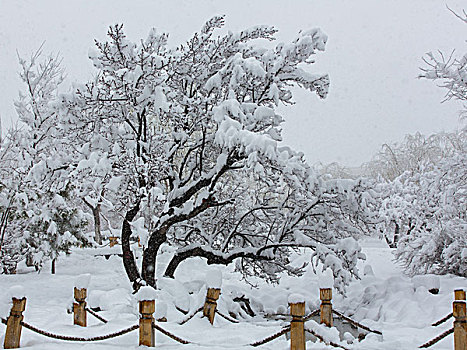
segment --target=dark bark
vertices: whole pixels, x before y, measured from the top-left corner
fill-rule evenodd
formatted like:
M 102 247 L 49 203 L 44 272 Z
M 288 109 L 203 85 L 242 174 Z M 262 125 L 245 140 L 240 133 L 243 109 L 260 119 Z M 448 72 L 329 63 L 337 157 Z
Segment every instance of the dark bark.
M 255 260 L 270 260 L 268 257 L 262 256 L 258 254 L 246 252 L 237 252 L 230 255 L 226 257 L 224 254 L 206 250 L 201 247 L 196 247 L 191 249 L 185 250 L 181 252 L 176 253 L 171 260 L 166 269 L 164 275 L 166 277 L 174 278 L 175 271 L 181 262 L 189 258 L 194 257 L 201 257 L 206 258 L 209 265 L 214 264 L 227 265 L 233 262 L 237 258 L 247 258 Z
M 148 247 L 143 251 L 142 274 L 142 279 L 150 286 L 156 288 L 155 272 L 157 254 L 160 247 L 167 240 L 166 235 L 167 229 L 165 227 L 157 231 L 152 234 L 148 242 Z
M 99 204 L 92 210 L 94 219 L 95 239 L 96 243 L 100 245 L 102 244 L 101 230 L 100 217 L 100 204 Z
M 95 240 L 96 243 L 100 245 L 102 244 L 101 228 L 100 217 L 100 210 L 101 206 L 99 202 L 95 207 L 88 202 L 85 198 L 82 198 L 83 202 L 89 207 L 92 212 L 94 220 Z
M 157 253 L 160 247 L 167 239 L 167 232 L 173 225 L 190 219 L 198 215 L 207 209 L 212 207 L 224 205 L 231 202 L 217 202 L 212 194 L 207 198 L 198 206 L 194 208 L 188 214 L 174 214 L 174 207 L 182 205 L 192 197 L 197 192 L 202 188 L 210 186 L 210 191 L 212 191 L 212 187 L 216 184 L 220 177 L 229 170 L 231 165 L 236 162 L 236 157 L 230 156 L 225 165 L 220 169 L 218 173 L 209 178 L 201 179 L 193 185 L 182 195 L 170 201 L 170 207 L 167 212 L 160 216 L 170 215 L 170 218 L 160 225 L 159 228 L 152 233 L 149 239 L 147 248 L 143 251 L 142 274 L 142 279 L 149 285 L 155 288 L 156 286 L 155 274 Z M 173 269 L 174 272 L 179 263 L 179 261 Z M 210 260 L 217 260 L 214 256 Z M 215 263 L 222 263 L 220 262 L 212 262 Z M 123 236 L 122 241 L 123 244 Z
M 135 259 L 130 247 L 130 237 L 132 233 L 130 223 L 138 213 L 140 208 L 140 201 L 138 201 L 133 208 L 128 211 L 125 216 L 122 227 L 122 232 L 121 236 L 122 244 L 123 262 L 125 270 L 129 279 L 133 284 L 134 291 L 137 291 L 141 286 L 140 280 L 141 278 L 136 265 Z
M 237 297 L 233 298 L 233 301 L 239 303 L 241 308 L 250 316 L 253 317 L 257 316 L 256 315 L 251 306 L 250 301 L 249 299 L 244 296 L 240 296 L 242 297 Z
M 400 232 L 400 228 L 398 223 L 395 223 L 395 230 L 393 242 L 391 248 L 396 248 L 399 240 Z

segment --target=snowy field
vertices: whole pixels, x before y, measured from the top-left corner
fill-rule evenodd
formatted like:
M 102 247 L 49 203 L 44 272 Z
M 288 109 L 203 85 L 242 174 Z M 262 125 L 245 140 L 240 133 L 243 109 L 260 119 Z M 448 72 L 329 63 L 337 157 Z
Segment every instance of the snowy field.
M 39 274 L 26 267 L 20 267 L 17 275 L 0 275 L 0 310 L 2 317 L 6 317 L 10 306 L 8 299 L 17 286 L 22 286 L 27 298 L 25 321 L 37 327 L 56 334 L 88 337 L 107 334 L 126 328 L 138 322 L 137 300 L 131 293 L 131 289 L 123 269 L 121 258 L 114 255 L 107 260 L 102 256 L 94 257 L 98 250 L 88 249 L 76 249 L 69 257 L 61 256 L 58 261 L 56 275 L 51 275 L 49 265 Z M 249 298 L 257 316 L 251 317 L 243 313 L 244 317 L 239 324 L 231 323 L 217 316 L 213 327 L 199 314 L 184 325 L 177 324 L 186 317 L 174 307 L 194 311 L 205 301 L 206 279 L 217 267 L 207 266 L 200 260 L 191 260 L 181 265 L 175 280 L 159 279 L 159 288 L 156 306 L 156 317 L 167 316 L 168 323 L 157 323 L 162 327 L 196 344 L 181 345 L 161 334 L 156 332 L 156 343 L 158 349 L 239 349 L 254 348 L 246 345 L 278 332 L 287 322 L 267 320 L 263 314 L 287 313 L 287 301 L 290 294 L 298 293 L 306 297 L 306 314 L 319 307 L 318 278 L 310 269 L 299 279 L 284 276 L 278 286 L 260 284 L 259 288 L 253 289 L 240 280 L 240 276 L 229 268 L 223 268 L 222 293 L 217 306 L 222 313 L 240 312 L 238 303 L 231 302 L 233 297 L 243 295 Z M 453 326 L 451 320 L 436 328 L 429 325 L 451 312 L 454 288 L 467 288 L 466 279 L 452 276 L 413 278 L 405 277 L 400 268 L 393 260 L 391 250 L 382 242 L 371 240 L 362 243 L 368 260 L 360 267 L 362 279 L 352 283 L 345 298 L 334 293 L 333 305 L 335 309 L 372 328 L 383 332 L 383 336 L 369 334 L 361 343 L 355 340 L 352 344 L 340 343 L 350 349 L 414 349 Z M 138 349 L 138 332 L 134 331 L 121 337 L 94 343 L 77 343 L 52 340 L 23 328 L 20 348 L 37 350 L 68 349 Z M 73 326 L 72 316 L 66 312 L 72 301 L 72 292 L 78 275 L 92 274 L 88 290 L 88 307 L 101 307 L 100 315 L 110 321 L 104 325 L 88 314 L 88 328 Z M 258 349 L 290 349 L 289 341 L 283 336 L 276 340 Z M 451 335 L 432 347 L 436 349 L 453 349 L 453 340 Z M 325 344 L 307 341 L 307 349 L 329 349 Z M 439 295 L 430 294 L 428 289 L 436 286 L 439 281 Z M 2 323 L 0 327 L 0 340 L 3 344 L 5 327 Z M 300 264 L 308 258 L 304 255 L 295 259 L 294 263 Z M 320 330 L 313 321 L 308 321 L 307 327 Z M 98 254 L 112 252 L 108 248 Z M 121 248 L 113 247 L 114 253 Z M 331 338 L 334 333 L 328 332 Z

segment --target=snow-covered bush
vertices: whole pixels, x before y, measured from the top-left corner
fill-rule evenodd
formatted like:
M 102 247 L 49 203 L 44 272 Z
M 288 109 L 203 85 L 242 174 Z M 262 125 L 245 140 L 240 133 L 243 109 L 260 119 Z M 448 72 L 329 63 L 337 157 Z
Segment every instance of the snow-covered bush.
M 81 211 L 74 207 L 71 193 L 72 187 L 64 172 L 69 150 L 60 142 L 63 138 L 57 117 L 50 105 L 57 95 L 57 89 L 62 81 L 62 74 L 59 57 L 49 57 L 40 62 L 40 50 L 28 61 L 20 59 L 22 70 L 20 75 L 26 86 L 26 93 L 21 95 L 16 107 L 23 128 L 10 129 L 0 143 L 0 213 L 1 217 L 0 230 L 0 271 L 13 272 L 17 262 L 26 258 L 28 263 L 40 268 L 45 260 L 56 258 L 60 251 L 67 251 L 72 244 L 86 244 L 87 240 L 82 234 L 82 229 L 87 223 Z
M 427 273 L 451 273 L 463 276 L 467 275 L 467 262 L 466 258 L 467 248 L 466 239 L 467 215 L 467 134 L 462 131 L 455 134 L 456 143 L 452 144 L 449 152 L 436 163 L 429 164 L 425 167 L 420 166 L 418 171 L 407 171 L 384 185 L 385 191 L 380 211 L 380 215 L 383 220 L 380 226 L 385 236 L 397 246 L 396 255 L 404 264 L 410 274 Z M 404 148 L 402 144 L 399 151 Z

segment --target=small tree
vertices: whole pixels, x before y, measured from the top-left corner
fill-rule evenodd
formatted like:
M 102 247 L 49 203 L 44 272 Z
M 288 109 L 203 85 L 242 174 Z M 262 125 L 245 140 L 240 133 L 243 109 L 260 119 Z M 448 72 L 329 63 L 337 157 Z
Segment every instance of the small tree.
M 2 174 L 0 207 L 2 220 L 1 229 L 0 257 L 4 266 L 10 266 L 25 258 L 32 264 L 39 268 L 47 259 L 55 259 L 61 251 L 68 251 L 70 245 L 88 243 L 81 231 L 86 223 L 83 214 L 74 207 L 70 195 L 72 189 L 64 174 L 63 162 L 70 158 L 68 150 L 59 143 L 63 136 L 58 123 L 57 116 L 50 104 L 57 96 L 57 87 L 64 81 L 59 57 L 49 57 L 40 62 L 41 48 L 28 61 L 20 59 L 22 69 L 20 76 L 28 88 L 26 94 L 21 94 L 16 106 L 20 120 L 25 126 L 21 129 L 11 129 L 2 141 L 1 148 L 0 170 Z

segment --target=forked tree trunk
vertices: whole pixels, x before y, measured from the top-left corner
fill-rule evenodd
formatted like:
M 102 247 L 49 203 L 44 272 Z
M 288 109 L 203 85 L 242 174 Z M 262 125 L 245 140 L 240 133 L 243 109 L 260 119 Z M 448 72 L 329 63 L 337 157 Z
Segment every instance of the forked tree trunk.
M 137 291 L 141 287 L 140 280 L 140 275 L 138 271 L 133 253 L 130 247 L 130 237 L 132 233 L 130 223 L 138 213 L 140 205 L 140 202 L 138 201 L 135 206 L 128 211 L 125 216 L 122 227 L 122 231 L 121 238 L 122 244 L 123 262 L 126 273 L 129 279 L 133 284 L 134 291 Z

